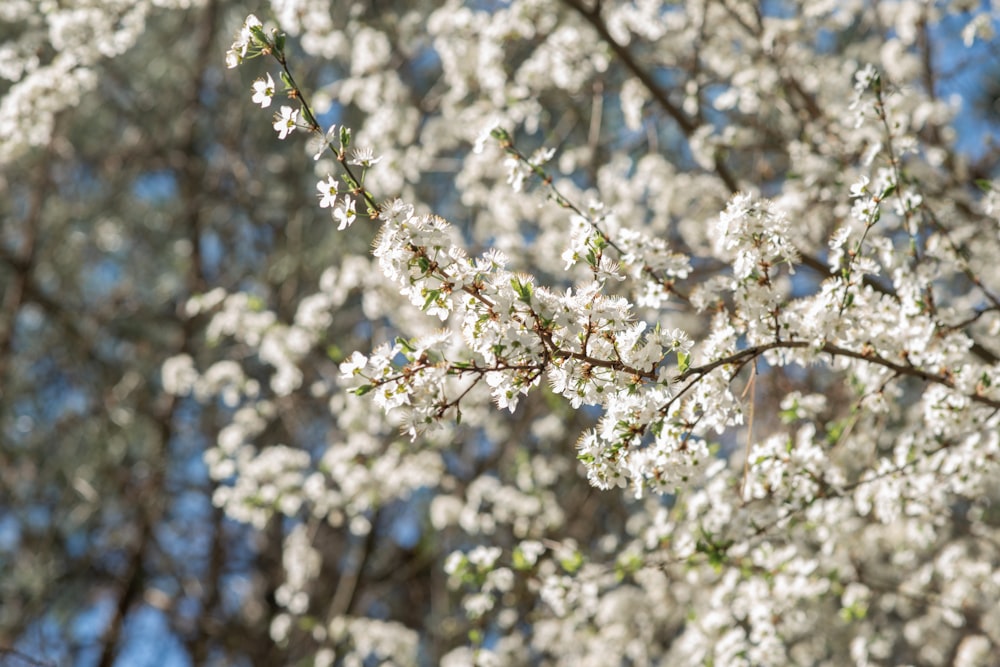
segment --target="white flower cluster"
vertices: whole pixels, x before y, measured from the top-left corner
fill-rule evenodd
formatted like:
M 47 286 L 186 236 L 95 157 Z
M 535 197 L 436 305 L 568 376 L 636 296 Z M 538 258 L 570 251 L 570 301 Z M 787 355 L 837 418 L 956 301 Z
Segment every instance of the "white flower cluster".
M 327 173 L 317 185 L 321 202 L 347 230 L 359 200 L 382 222 L 372 250 L 382 281 L 365 285 L 373 345 L 340 358 L 341 384 L 372 401 L 427 451 L 377 441 L 386 423 L 360 417 L 348 428 L 340 411 L 358 410 L 359 402 L 339 395 L 330 405 L 348 436 L 333 438 L 319 465 L 331 472 L 304 480 L 311 512 L 360 536 L 378 503 L 439 485 L 426 509 L 434 530 L 466 537 L 442 563 L 466 619 L 505 636 L 530 638 L 531 651 L 563 663 L 792 664 L 886 663 L 905 644 L 914 662 L 943 663 L 948 651 L 973 665 L 998 644 L 989 597 L 997 592 L 995 527 L 986 518 L 1000 455 L 995 261 L 998 238 L 981 236 L 980 209 L 990 214 L 994 195 L 973 201 L 947 181 L 948 153 L 933 135 L 951 111 L 889 84 L 919 64 L 907 48 L 920 42 L 921 14 L 915 2 L 875 11 L 897 34 L 879 53 L 882 68 L 810 52 L 802 39 L 852 16 L 830 3 L 809 3 L 794 20 L 711 3 L 658 13 L 656 2 L 550 16 L 543 3 L 523 1 L 485 12 L 451 3 L 428 21 L 445 73 L 440 103 L 454 127 L 389 112 L 370 98 L 401 100 L 396 74 L 375 72 L 389 59 L 386 41 L 358 26 L 358 44 L 372 46 L 341 86 L 340 99 L 367 113 L 365 137 L 420 144 L 404 151 L 386 145 L 386 162 L 414 184 L 433 144 L 448 152 L 490 113 L 494 151 L 480 142 L 458 176 L 462 203 L 485 213 L 464 229 L 426 211 L 417 187 L 401 186 L 402 198 L 378 205 L 348 169 L 378 164 L 373 152 L 338 153 L 350 193 Z M 545 536 L 572 519 L 553 494 L 542 463 L 510 465 L 516 484 L 487 473 L 456 482 L 458 462 L 440 454 L 433 429 L 471 422 L 492 445 L 510 435 L 503 421 L 482 409 L 487 396 L 503 412 L 535 415 L 532 391 L 585 418 L 575 454 L 592 486 L 631 488 L 637 499 L 624 528 L 586 546 Z M 559 176 L 594 160 L 592 147 L 521 155 L 505 125 L 536 129 L 540 93 L 585 92 L 612 51 L 627 71 L 619 101 L 627 129 L 640 130 L 655 106 L 675 122 L 687 155 L 705 172 L 686 173 L 653 154 L 635 160 L 631 143 L 595 169 L 591 191 Z M 705 42 L 704 71 L 669 96 L 638 74 L 653 49 L 629 58 L 631 44 L 671 33 L 679 43 Z M 455 649 L 446 659 L 492 665 L 523 659 L 516 646 L 469 633 L 476 650 Z M 182 358 L 163 370 L 172 387 L 197 387 L 190 362 Z M 505 40 L 540 43 L 505 72 Z M 347 53 L 324 24 L 311 36 L 318 50 Z M 612 44 L 610 51 L 579 48 L 591 27 Z M 286 356 L 294 367 L 319 337 L 310 334 Z M 708 122 L 708 105 L 734 122 L 731 128 Z M 288 112 L 277 129 L 283 138 L 299 126 Z M 765 182 L 772 199 L 752 193 L 747 178 Z M 219 326 L 244 341 L 253 325 Z M 963 512 L 982 534 L 958 534 Z M 329 321 L 321 299 L 314 330 Z M 661 46 L 675 58 L 685 57 L 669 39 Z M 280 461 L 274 468 L 291 477 L 296 466 Z M 808 53 L 808 70 L 787 66 Z M 254 89 L 264 106 L 269 79 Z M 603 130 L 599 119 L 591 127 L 596 146 Z M 734 177 L 740 159 L 755 166 Z M 413 317 L 423 311 L 440 331 Z M 600 201 L 584 210 L 573 199 Z M 280 371 L 282 355 L 267 353 Z
M 359 667 L 377 660 L 381 664 L 389 664 L 401 667 L 416 667 L 419 663 L 418 659 L 419 638 L 416 632 L 399 623 L 359 617 L 349 617 L 341 616 L 329 623 L 329 640 L 342 647 L 338 653 L 344 664 Z
M 602 426 L 581 440 L 581 457 L 595 483 L 605 486 L 632 479 L 638 487 L 653 477 L 664 490 L 690 477 L 687 467 L 703 465 L 711 458 L 695 427 L 700 423 L 715 426 L 729 419 L 715 414 L 703 420 L 706 410 L 687 400 L 669 408 L 670 391 L 664 359 L 672 353 L 682 365 L 689 357 L 691 341 L 681 330 L 664 331 L 635 321 L 628 300 L 603 294 L 605 281 L 597 261 L 598 278 L 561 293 L 536 285 L 533 277 L 509 271 L 504 255 L 494 250 L 473 261 L 456 244 L 450 226 L 439 217 L 415 214 L 412 207 L 396 201 L 382 212 L 383 225 L 373 252 L 387 278 L 399 284 L 410 302 L 444 321 L 454 316 L 472 359 L 454 360 L 427 353 L 450 338 L 447 333 L 408 344 L 383 345 L 369 357 L 357 353 L 341 367 L 343 377 L 357 384 L 359 394 L 373 391 L 377 402 L 386 410 L 406 405 L 412 413 L 410 434 L 415 437 L 422 426 L 440 419 L 458 406 L 455 398 L 470 389 L 455 382 L 486 382 L 498 407 L 513 411 L 523 396 L 546 375 L 553 391 L 567 398 L 572 406 L 595 405 L 605 409 Z M 649 447 L 639 445 L 647 433 L 653 433 L 656 441 Z M 394 361 L 399 354 L 408 361 L 400 367 Z
M 133 46 L 144 32 L 147 17 L 154 5 L 168 5 L 176 3 L 147 0 L 111 0 L 98 4 L 85 0 L 62 2 L 42 0 L 35 2 L 5 2 L 1 19 L 14 30 L 0 47 L 0 81 L 6 83 L 0 103 L 0 165 L 12 162 L 32 147 L 45 146 L 52 140 L 58 114 L 80 104 L 85 95 L 97 87 L 99 79 L 95 69 L 102 60 L 120 55 Z

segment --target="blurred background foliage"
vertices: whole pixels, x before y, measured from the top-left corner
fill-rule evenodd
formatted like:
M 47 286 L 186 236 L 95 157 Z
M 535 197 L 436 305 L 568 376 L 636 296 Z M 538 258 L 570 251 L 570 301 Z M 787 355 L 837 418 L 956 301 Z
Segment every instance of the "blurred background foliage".
M 189 353 L 202 369 L 218 358 L 245 354 L 237 342 L 215 343 L 206 339 L 207 316 L 182 317 L 187 299 L 216 287 L 249 292 L 287 321 L 304 295 L 314 293 L 323 270 L 367 249 L 371 232 L 337 235 L 327 213 L 316 208 L 314 165 L 299 145 L 277 149 L 267 114 L 248 102 L 256 68 L 226 71 L 222 56 L 247 13 L 261 9 L 238 0 L 208 0 L 187 9 L 150 9 L 140 37 L 123 55 L 95 62 L 96 88 L 56 115 L 51 140 L 4 165 L 0 177 L 0 298 L 0 664 L 117 665 L 283 665 L 305 661 L 316 650 L 305 627 L 286 644 L 272 642 L 269 629 L 281 609 L 274 596 L 287 575 L 281 545 L 295 524 L 277 514 L 261 530 L 229 520 L 212 502 L 216 486 L 201 458 L 233 414 L 231 405 L 176 398 L 162 391 L 159 369 L 168 358 Z M 425 657 L 430 663 L 468 636 L 441 574 L 446 553 L 469 544 L 459 532 L 436 532 L 427 519 L 427 494 L 377 507 L 366 537 L 320 522 L 312 539 L 324 557 L 313 598 L 335 611 L 391 619 L 426 632 Z M 595 416 L 559 403 L 532 399 L 506 425 L 487 432 L 481 421 L 450 432 L 449 472 L 463 485 L 487 472 L 512 481 L 526 465 L 524 443 L 536 439 L 532 454 L 571 460 L 574 438 Z M 321 456 L 332 430 L 327 399 L 310 395 L 309 386 L 334 376 L 343 353 L 366 346 L 379 322 L 367 322 L 360 293 L 351 295 L 309 358 L 303 389 L 278 403 L 282 413 L 259 438 L 260 445 L 283 443 Z M 559 90 L 537 101 L 550 136 L 524 132 L 529 148 L 554 137 L 566 147 L 588 146 L 593 150 L 578 172 L 580 187 L 595 185 L 603 159 L 615 151 L 638 154 L 652 146 L 683 168 L 694 164 L 676 128 L 664 121 L 656 138 L 613 131 L 594 137 L 592 96 L 605 94 L 590 80 L 590 94 L 566 97 Z M 593 491 L 570 463 L 548 485 L 567 513 L 548 535 L 553 539 L 572 538 L 585 547 L 623 530 L 629 515 L 622 494 Z M 425 170 L 406 174 L 401 188 L 464 228 L 473 244 L 488 244 L 490 218 L 463 209 L 454 181 L 462 146 L 443 144 Z M 442 98 L 439 63 L 429 40 L 394 51 L 393 63 L 407 85 L 418 126 L 429 132 Z M 758 144 L 730 157 L 729 168 L 756 182 L 783 181 L 789 166 L 782 147 L 763 130 Z M 354 3 L 351 16 L 391 35 L 409 3 Z M 305 90 L 321 89 L 345 74 L 343 63 L 298 59 L 295 72 Z M 331 105 L 326 120 L 361 127 L 369 113 L 357 105 Z M 976 98 L 983 122 L 997 122 L 995 78 L 988 78 Z M 537 439 L 531 426 L 555 413 L 562 429 Z M 25 25 L 0 23 L 0 44 L 23 38 Z M 537 45 L 519 41 L 506 56 L 512 69 Z M 345 22 L 349 3 L 333 3 L 331 21 Z M 719 210 L 728 192 L 720 186 L 716 202 L 702 202 L 703 210 Z M 613 104 L 603 122 L 622 128 Z M 995 156 L 980 163 L 981 175 L 991 175 Z M 51 47 L 39 40 L 39 57 L 52 58 Z M 613 63 L 607 79 L 619 80 L 621 63 Z M 871 40 L 871 35 L 844 33 L 845 40 Z

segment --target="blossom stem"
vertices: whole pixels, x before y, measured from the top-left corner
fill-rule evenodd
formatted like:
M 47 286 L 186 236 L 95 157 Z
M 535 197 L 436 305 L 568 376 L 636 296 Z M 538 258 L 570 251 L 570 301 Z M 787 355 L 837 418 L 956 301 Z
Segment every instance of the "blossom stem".
M 280 65 L 292 90 L 291 96 L 299 100 L 303 114 L 311 132 L 318 134 L 321 138 L 325 136 L 322 126 L 316 117 L 301 88 L 296 81 L 288 65 L 284 53 L 274 49 L 271 54 Z M 360 195 L 364 200 L 368 209 L 370 217 L 375 218 L 381 210 L 371 193 L 363 186 L 363 178 L 359 180 L 347 163 L 342 150 L 336 150 L 330 141 L 326 144 L 334 154 L 351 181 L 355 184 L 355 194 Z

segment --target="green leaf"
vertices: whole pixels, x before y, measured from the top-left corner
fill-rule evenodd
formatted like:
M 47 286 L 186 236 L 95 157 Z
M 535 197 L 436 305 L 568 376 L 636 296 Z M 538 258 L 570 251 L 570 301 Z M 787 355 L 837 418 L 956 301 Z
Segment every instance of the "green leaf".
M 862 603 L 856 603 L 848 607 L 844 607 L 840 609 L 839 614 L 842 619 L 847 622 L 862 620 L 867 616 L 867 605 Z
M 529 282 L 523 282 L 516 276 L 511 279 L 510 283 L 515 292 L 518 294 L 519 300 L 528 304 L 531 302 L 532 291 L 532 284 Z
M 266 45 L 270 44 L 266 34 L 260 26 L 251 26 L 250 31 L 256 43 L 260 45 Z
M 353 390 L 353 393 L 358 396 L 363 396 L 375 389 L 375 385 L 370 384 L 366 384 L 358 387 Z
M 787 424 L 794 422 L 798 419 L 798 410 L 796 406 L 779 412 L 779 417 L 782 423 Z
M 440 296 L 440 290 L 429 290 L 425 301 L 422 307 L 422 310 L 427 310 L 430 306 L 434 304 Z
M 677 354 L 678 362 L 678 369 L 680 373 L 684 373 L 690 368 L 691 356 L 690 354 L 682 350 L 678 350 Z
M 641 569 L 643 562 L 641 558 L 637 555 L 633 554 L 619 559 L 615 564 L 615 576 L 617 581 L 621 581 L 637 572 Z
M 582 567 L 584 561 L 582 553 L 578 551 L 573 551 L 571 554 L 560 559 L 560 564 L 565 571 L 570 574 L 574 573 Z
M 266 304 L 259 296 L 255 295 L 248 295 L 247 306 L 252 312 L 262 312 L 266 308 Z
M 826 426 L 826 438 L 827 442 L 832 444 L 837 442 L 843 433 L 848 423 L 847 418 L 830 422 Z

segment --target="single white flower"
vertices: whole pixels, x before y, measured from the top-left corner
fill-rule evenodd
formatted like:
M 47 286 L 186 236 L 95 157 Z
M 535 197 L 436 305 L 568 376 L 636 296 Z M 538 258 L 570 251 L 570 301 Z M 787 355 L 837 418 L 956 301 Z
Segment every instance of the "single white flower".
M 275 84 L 269 72 L 266 79 L 257 79 L 253 84 L 253 89 L 254 93 L 251 100 L 256 104 L 260 104 L 261 108 L 266 108 L 270 106 L 275 90 Z
M 242 62 L 242 58 L 237 47 L 237 43 L 234 43 L 232 47 L 227 51 L 225 57 L 227 68 L 231 69 L 237 67 Z
M 356 201 L 349 196 L 345 196 L 343 200 L 335 206 L 333 214 L 335 220 L 339 221 L 338 231 L 342 231 L 351 225 L 356 218 Z
M 361 373 L 367 365 L 367 357 L 358 351 L 354 351 L 349 358 L 340 364 L 339 368 L 342 378 L 349 379 Z
M 329 208 L 334 206 L 336 202 L 336 198 L 338 194 L 338 185 L 333 176 L 328 176 L 326 180 L 317 182 L 317 188 L 320 194 L 320 201 L 319 206 L 322 208 Z
M 239 34 L 226 54 L 226 62 L 228 68 L 234 68 L 242 62 L 245 58 L 249 47 L 253 44 L 254 40 L 252 29 L 262 27 L 261 21 L 253 14 L 249 14 L 242 27 Z
M 353 155 L 349 163 L 349 164 L 368 168 L 380 162 L 382 158 L 381 156 L 375 157 L 372 148 L 357 148 L 353 150 Z
M 332 125 L 326 133 L 314 132 L 311 136 L 307 145 L 308 152 L 313 155 L 313 161 L 318 161 L 325 151 L 329 148 L 331 144 L 337 136 L 336 129 L 336 125 Z
M 495 129 L 500 126 L 500 118 L 494 117 L 486 124 L 477 136 L 475 140 L 473 149 L 474 153 L 479 154 L 483 152 L 485 145 L 493 139 L 492 134 Z
M 273 126 L 279 135 L 279 139 L 283 140 L 292 132 L 296 129 L 299 110 L 286 106 L 282 106 L 279 113 L 275 115 L 275 121 Z
M 857 182 L 851 184 L 849 192 L 851 198 L 859 198 L 868 196 L 870 179 L 866 176 L 862 176 Z
M 879 71 L 869 62 L 866 66 L 855 74 L 855 83 L 854 88 L 857 93 L 860 94 L 869 89 L 879 78 Z

